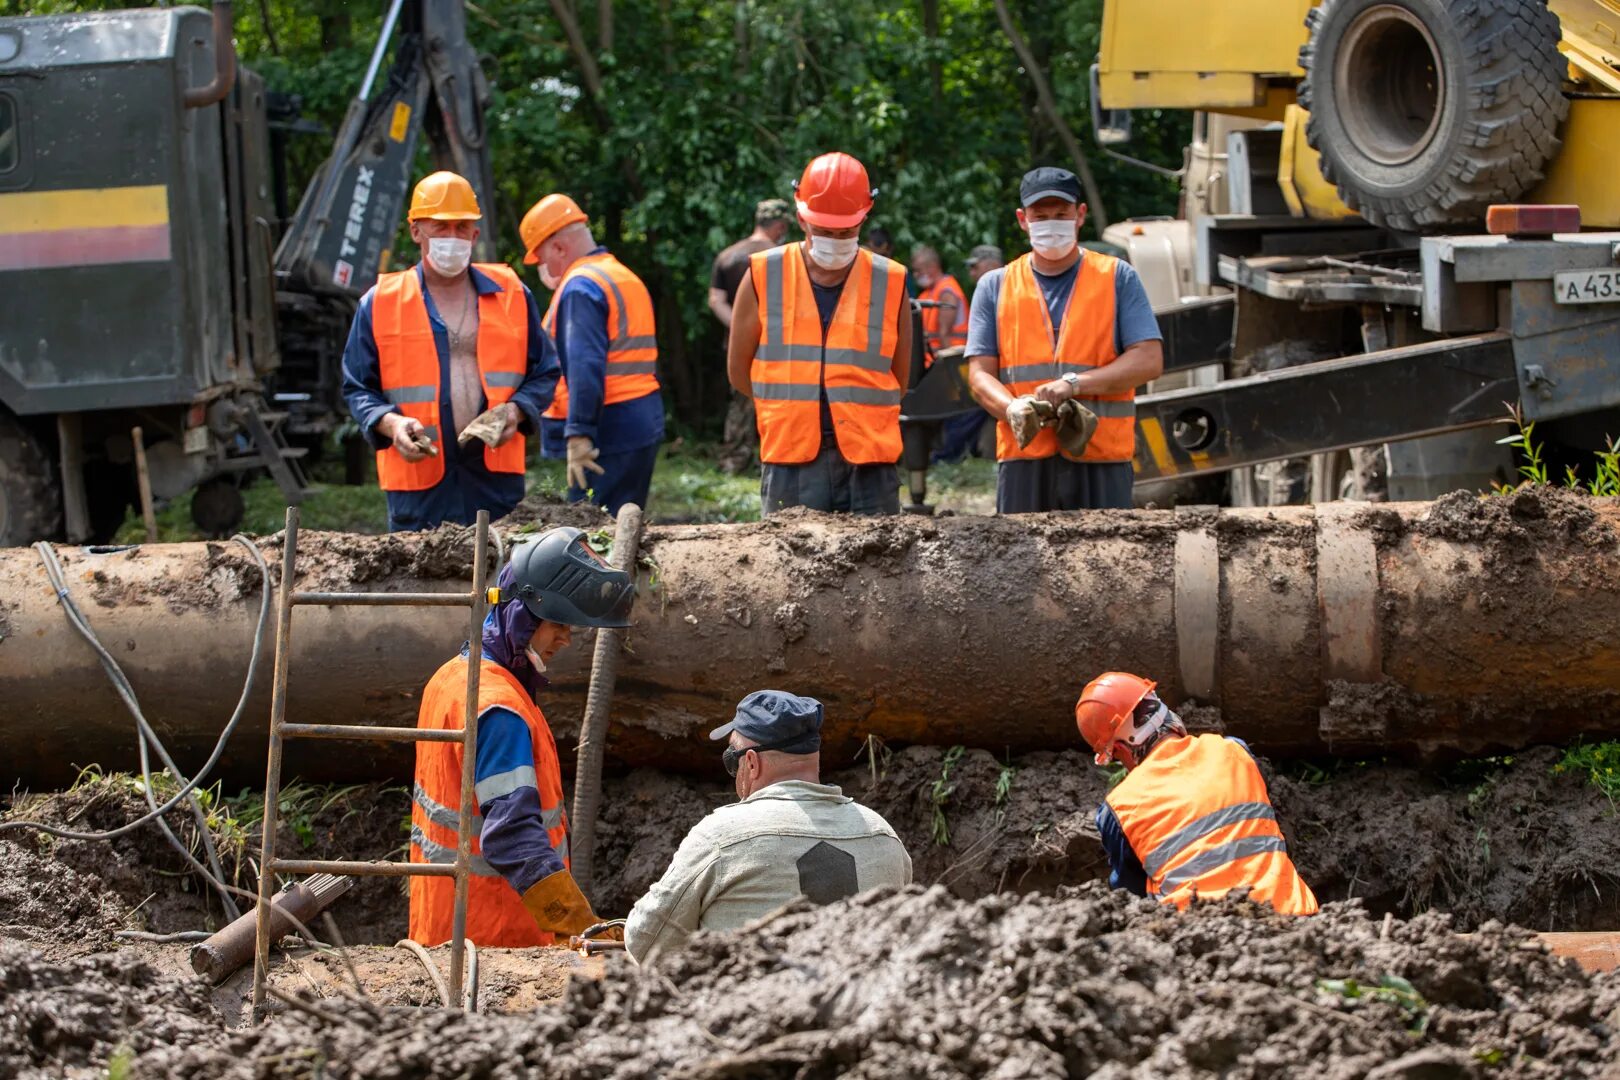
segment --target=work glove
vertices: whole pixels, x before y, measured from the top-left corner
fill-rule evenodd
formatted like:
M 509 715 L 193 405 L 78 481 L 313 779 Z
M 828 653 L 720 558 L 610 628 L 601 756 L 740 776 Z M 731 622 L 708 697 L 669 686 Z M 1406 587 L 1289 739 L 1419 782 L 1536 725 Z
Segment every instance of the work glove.
M 1038 412 L 1038 405 L 1046 403 L 1039 403 L 1032 395 L 1023 395 L 1013 399 L 1006 408 L 1006 419 L 1020 449 L 1026 448 L 1044 424 Z
M 398 414 L 390 414 L 398 418 L 391 421 L 392 425 L 391 435 L 394 447 L 407 462 L 419 461 L 429 456 L 437 456 L 438 450 L 423 424 L 418 420 Z
M 503 445 L 517 429 L 519 415 L 517 408 L 509 403 L 504 403 L 482 412 L 458 434 L 458 444 L 463 447 L 476 439 L 493 448 Z
M 1056 435 L 1060 450 L 1065 457 L 1076 461 L 1080 460 L 1098 426 L 1098 419 L 1094 412 L 1079 402 L 1071 399 L 1056 406 Z
M 570 487 L 583 491 L 589 489 L 587 471 L 601 476 L 606 470 L 595 461 L 601 453 L 588 436 L 575 436 L 567 439 L 566 447 L 567 455 L 567 478 Z
M 539 928 L 565 940 L 602 921 L 594 912 L 570 873 L 565 869 L 554 872 L 537 882 L 522 894 L 522 903 Z

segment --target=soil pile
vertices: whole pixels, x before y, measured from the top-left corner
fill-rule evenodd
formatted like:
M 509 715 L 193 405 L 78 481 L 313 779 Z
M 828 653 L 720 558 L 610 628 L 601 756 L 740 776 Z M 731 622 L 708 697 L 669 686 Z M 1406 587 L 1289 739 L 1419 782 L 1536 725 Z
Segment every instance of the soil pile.
M 135 1061 L 137 1071 L 174 1075 L 258 1078 L 290 1060 L 321 1060 L 327 1077 L 538 1074 L 554 1077 L 1062 1077 L 1319 1075 L 1326 1077 L 1467 1077 L 1495 1064 L 1519 1077 L 1597 1077 L 1620 1062 L 1620 980 L 1591 977 L 1548 954 L 1523 931 L 1491 925 L 1469 938 L 1456 937 L 1443 917 L 1431 915 L 1382 928 L 1355 905 L 1336 905 L 1313 919 L 1285 919 L 1237 899 L 1197 906 L 1183 917 L 1094 884 L 1052 896 L 999 896 L 966 903 L 941 888 L 872 893 L 823 909 L 798 907 L 740 935 L 703 935 L 659 969 L 641 971 L 619 960 L 601 983 L 574 981 L 561 1005 L 526 1017 L 448 1016 L 427 1035 L 418 1012 L 321 1005 L 321 1015 L 291 1014 L 260 1030 L 149 1051 Z

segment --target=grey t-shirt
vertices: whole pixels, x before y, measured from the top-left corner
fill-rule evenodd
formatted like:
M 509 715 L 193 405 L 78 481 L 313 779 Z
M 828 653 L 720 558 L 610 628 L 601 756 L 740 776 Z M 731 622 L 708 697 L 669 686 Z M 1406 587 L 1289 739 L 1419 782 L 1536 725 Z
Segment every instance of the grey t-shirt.
M 1115 273 L 1115 348 L 1121 353 L 1134 344 L 1148 340 L 1163 340 L 1143 285 L 1136 271 L 1127 263 L 1119 261 Z M 999 356 L 997 316 L 1000 291 L 1006 268 L 997 268 L 984 275 L 977 284 L 971 303 L 966 356 Z M 1036 271 L 1034 275 L 1044 294 L 1054 327 L 1060 327 L 1069 302 L 1080 265 L 1078 261 L 1073 267 L 1059 275 L 1049 276 Z

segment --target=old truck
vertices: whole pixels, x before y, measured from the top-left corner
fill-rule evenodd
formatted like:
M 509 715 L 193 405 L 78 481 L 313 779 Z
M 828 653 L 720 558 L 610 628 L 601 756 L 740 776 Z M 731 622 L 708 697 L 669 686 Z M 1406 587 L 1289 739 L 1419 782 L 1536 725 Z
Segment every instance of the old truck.
M 1479 488 L 1514 479 L 1514 461 L 1498 442 L 1509 405 L 1521 410 L 1558 464 L 1579 462 L 1620 434 L 1620 230 L 1620 39 L 1620 5 L 1611 0 L 1237 0 L 1227 3 L 1106 0 L 1092 96 L 1097 141 L 1112 153 L 1130 138 L 1130 109 L 1194 109 L 1194 139 L 1181 166 L 1182 202 L 1177 218 L 1118 222 L 1105 234 L 1143 270 L 1167 339 L 1167 373 L 1184 383 L 1139 397 L 1138 482 L 1142 485 L 1229 473 L 1229 498 L 1239 504 L 1359 497 L 1426 498 L 1460 487 Z
M 134 430 L 140 429 L 151 492 L 159 501 L 193 489 L 192 516 L 209 533 L 228 532 L 243 514 L 237 480 L 247 471 L 268 470 L 290 503 L 305 492 L 299 455 L 332 428 L 338 412 L 339 360 L 352 308 L 388 260 L 424 130 L 441 165 L 467 174 L 489 204 L 492 188 L 482 126 L 488 86 L 466 39 L 460 0 L 393 0 L 363 84 L 335 138 L 334 149 L 287 221 L 276 210 L 289 203 L 272 150 L 272 110 L 261 78 L 235 64 L 230 4 L 0 19 L 0 547 L 63 535 L 74 541 L 105 537 L 118 527 L 137 493 Z

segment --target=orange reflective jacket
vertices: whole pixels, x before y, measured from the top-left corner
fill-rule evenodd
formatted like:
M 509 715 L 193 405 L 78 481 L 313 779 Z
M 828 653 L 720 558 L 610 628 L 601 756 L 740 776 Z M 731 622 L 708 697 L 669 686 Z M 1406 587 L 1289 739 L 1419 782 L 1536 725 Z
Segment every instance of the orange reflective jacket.
M 999 379 L 1013 396 L 1024 395 L 1070 371 L 1079 372 L 1109 364 L 1117 357 L 1115 342 L 1115 258 L 1081 248 L 1082 258 L 1060 331 L 1055 334 L 1043 290 L 1036 280 L 1030 253 L 1018 258 L 1007 267 L 1002 280 L 997 313 Z M 1121 394 L 1077 398 L 1098 416 L 1098 427 L 1080 460 L 1092 462 L 1121 462 L 1133 460 L 1135 445 L 1135 395 L 1133 390 Z M 1009 425 L 1003 420 L 997 426 L 997 460 L 1048 458 L 1060 452 L 1054 430 L 1040 430 L 1027 447 L 1020 450 Z
M 965 296 L 959 282 L 952 275 L 944 274 L 919 294 L 919 300 L 940 302 L 948 296 L 955 302 L 955 322 L 944 333 L 941 347 L 966 346 L 969 312 Z M 941 334 L 940 321 L 944 313 L 942 308 L 925 307 L 920 311 L 924 332 L 932 340 Z
M 457 848 L 463 750 L 459 743 L 418 742 L 416 746 L 410 861 L 454 864 Z M 486 658 L 480 669 L 479 716 L 501 706 L 522 717 L 530 732 L 536 784 L 550 843 L 568 866 L 567 823 L 559 761 L 553 737 L 540 709 L 513 675 Z M 466 926 L 467 937 L 479 946 L 518 947 L 552 944 L 552 935 L 539 930 L 515 889 L 480 856 L 483 819 L 475 816 L 472 828 L 473 875 L 470 880 Z M 438 945 L 451 937 L 454 907 L 453 878 L 413 876 L 410 880 L 409 936 L 423 945 Z M 418 728 L 458 730 L 463 726 L 466 696 L 467 658 L 459 655 L 441 666 L 426 686 L 419 711 Z
M 1184 909 L 1194 896 L 1216 899 L 1234 888 L 1247 886 L 1254 901 L 1271 903 L 1282 914 L 1309 915 L 1319 910 L 1315 896 L 1296 871 L 1287 851 L 1262 777 L 1252 757 L 1241 746 L 1219 735 L 1166 738 L 1108 794 L 1106 802 L 1113 810 L 1130 845 L 1144 865 L 1150 894 Z
M 661 389 L 656 374 L 657 349 L 654 309 L 643 281 L 609 253 L 584 256 L 568 268 L 554 293 L 542 324 L 555 341 L 557 312 L 563 291 L 570 279 L 583 274 L 598 283 L 608 301 L 607 327 L 608 345 L 603 405 L 610 405 L 642 397 Z M 556 393 L 544 416 L 553 419 L 566 419 L 568 403 L 566 382 L 559 378 Z
M 761 335 L 751 367 L 752 395 L 755 403 L 762 462 L 773 464 L 803 464 L 817 457 L 821 440 L 820 397 L 824 384 L 840 453 L 850 464 L 893 464 L 901 452 L 899 416 L 902 391 L 894 376 L 891 359 L 898 345 L 898 318 L 906 296 L 903 267 L 865 249 L 858 250 L 823 341 L 821 321 L 800 242 L 756 253 L 750 257 L 751 282 L 759 301 Z
M 402 414 L 420 421 L 440 452 L 409 463 L 391 446 L 376 453 L 379 486 L 385 491 L 420 491 L 432 488 L 444 477 L 443 438 L 440 431 L 440 364 L 418 272 L 415 268 L 379 277 L 372 299 L 372 330 L 378 353 L 382 393 Z M 506 265 L 475 264 L 502 289 L 479 295 L 476 354 L 484 393 L 489 409 L 507 402 L 524 381 L 528 370 L 528 311 L 525 291 L 517 275 Z M 484 447 L 485 464 L 490 472 L 521 474 L 525 472 L 525 437 L 516 433 L 500 447 Z M 473 417 L 456 418 L 465 425 Z

